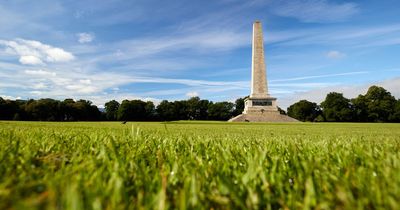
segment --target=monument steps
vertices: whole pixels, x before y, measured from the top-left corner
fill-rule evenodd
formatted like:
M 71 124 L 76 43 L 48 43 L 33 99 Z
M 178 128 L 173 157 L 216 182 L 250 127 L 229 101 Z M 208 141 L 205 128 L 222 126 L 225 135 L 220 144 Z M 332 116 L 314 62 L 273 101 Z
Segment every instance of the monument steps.
M 255 114 L 242 114 L 235 117 L 229 120 L 229 122 L 299 122 L 299 121 L 286 115 L 281 114 L 278 112 L 263 112 L 265 113 Z

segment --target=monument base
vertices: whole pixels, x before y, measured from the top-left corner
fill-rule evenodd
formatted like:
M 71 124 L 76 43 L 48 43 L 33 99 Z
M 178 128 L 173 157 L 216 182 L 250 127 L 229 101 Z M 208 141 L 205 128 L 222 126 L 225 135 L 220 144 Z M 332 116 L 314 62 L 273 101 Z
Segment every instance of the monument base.
M 297 122 L 299 121 L 286 115 L 280 114 L 280 112 L 278 111 L 263 111 L 265 112 L 254 113 L 254 112 L 250 114 L 242 114 L 235 117 L 229 120 L 229 122 Z
M 252 97 L 245 100 L 245 107 L 243 113 L 229 120 L 229 122 L 297 122 L 299 121 L 286 115 L 281 114 L 278 110 L 277 103 L 275 98 L 268 96 L 260 98 Z

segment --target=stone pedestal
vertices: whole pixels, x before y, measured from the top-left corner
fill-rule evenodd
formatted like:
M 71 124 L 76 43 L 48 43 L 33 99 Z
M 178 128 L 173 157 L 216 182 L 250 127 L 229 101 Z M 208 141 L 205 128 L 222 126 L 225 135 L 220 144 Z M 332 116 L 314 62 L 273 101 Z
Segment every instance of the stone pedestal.
M 271 97 L 268 97 L 264 98 L 249 98 L 245 100 L 245 108 L 243 112 L 245 114 L 254 114 L 265 111 L 274 112 L 278 111 L 277 105 L 276 102 L 276 98 Z
M 297 120 L 285 115 L 280 114 L 276 102 L 276 98 L 270 97 L 264 98 L 249 98 L 245 100 L 245 108 L 242 114 L 235 117 L 229 120 L 231 122 L 297 122 Z

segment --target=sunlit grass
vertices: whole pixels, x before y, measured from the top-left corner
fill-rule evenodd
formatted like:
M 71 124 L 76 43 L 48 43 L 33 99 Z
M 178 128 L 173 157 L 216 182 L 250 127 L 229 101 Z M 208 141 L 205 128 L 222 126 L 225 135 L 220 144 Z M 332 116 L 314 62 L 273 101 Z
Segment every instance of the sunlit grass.
M 0 122 L 0 209 L 208 209 L 310 209 L 400 209 L 400 124 L 322 124 L 300 123 L 289 124 L 200 122 L 194 122 L 142 123 L 74 122 L 64 123 L 30 122 Z

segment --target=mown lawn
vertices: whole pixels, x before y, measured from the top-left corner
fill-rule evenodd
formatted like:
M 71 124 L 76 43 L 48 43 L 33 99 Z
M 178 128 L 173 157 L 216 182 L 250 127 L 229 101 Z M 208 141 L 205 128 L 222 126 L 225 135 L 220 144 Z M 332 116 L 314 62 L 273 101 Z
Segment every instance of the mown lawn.
M 122 124 L 117 122 L 77 122 L 61 123 L 39 122 L 4 122 L 0 123 L 0 209 L 212 209 L 400 209 L 400 124 L 354 124 L 350 123 L 326 124 L 299 123 L 281 124 L 203 122 L 133 123 Z

